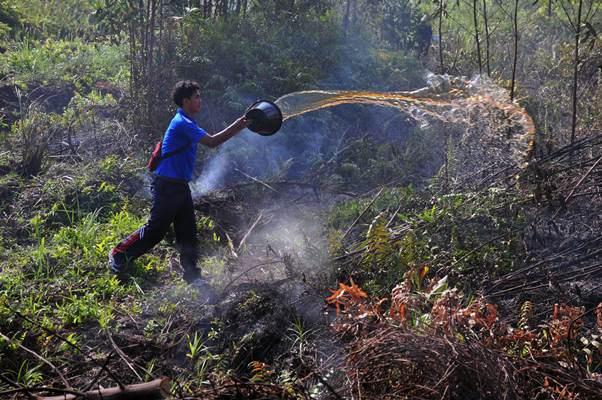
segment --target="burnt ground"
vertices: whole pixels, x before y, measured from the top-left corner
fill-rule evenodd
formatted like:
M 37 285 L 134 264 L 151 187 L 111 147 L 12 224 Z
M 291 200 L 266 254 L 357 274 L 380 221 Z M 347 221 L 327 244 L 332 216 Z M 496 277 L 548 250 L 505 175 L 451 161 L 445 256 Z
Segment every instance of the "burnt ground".
M 203 275 L 210 281 L 208 286 L 185 285 L 179 278 L 179 265 L 174 256 L 170 264 L 172 279 L 166 279 L 154 286 L 142 287 L 146 298 L 141 316 L 122 315 L 112 332 L 115 345 L 126 353 L 132 368 L 121 362 L 116 364 L 129 377 L 135 369 L 141 377 L 155 359 L 153 376 L 168 375 L 191 370 L 191 363 L 206 362 L 207 371 L 230 371 L 238 377 L 254 377 L 252 362 L 262 362 L 274 375 L 286 370 L 308 378 L 307 387 L 313 379 L 316 385 L 340 357 L 340 345 L 329 328 L 334 316 L 326 311 L 324 299 L 328 294 L 324 287 L 332 275 L 324 234 L 324 213 L 329 202 L 312 190 L 298 189 L 275 192 L 242 187 L 213 193 L 197 201 L 197 216 L 210 215 L 217 225 L 223 239 L 228 241 L 219 254 L 203 258 Z M 189 344 L 196 336 L 203 339 L 203 354 L 192 360 Z

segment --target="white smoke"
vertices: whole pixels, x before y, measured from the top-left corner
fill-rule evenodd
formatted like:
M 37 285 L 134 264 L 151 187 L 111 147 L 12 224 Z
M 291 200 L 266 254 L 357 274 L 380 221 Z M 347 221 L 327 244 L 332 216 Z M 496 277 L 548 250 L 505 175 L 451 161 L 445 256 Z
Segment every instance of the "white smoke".
M 229 163 L 227 153 L 221 152 L 208 160 L 203 167 L 201 175 L 189 184 L 192 194 L 193 200 L 195 200 L 215 189 L 221 188 L 225 176 L 227 171 L 227 167 Z

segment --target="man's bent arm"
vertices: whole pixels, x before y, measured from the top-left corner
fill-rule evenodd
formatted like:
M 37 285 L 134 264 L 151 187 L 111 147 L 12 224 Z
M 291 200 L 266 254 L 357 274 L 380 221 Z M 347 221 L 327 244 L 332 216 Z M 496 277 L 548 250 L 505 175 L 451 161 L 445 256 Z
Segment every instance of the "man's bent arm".
M 246 119 L 244 116 L 239 118 L 235 121 L 229 126 L 220 132 L 214 135 L 206 134 L 200 139 L 200 143 L 209 147 L 213 148 L 225 142 L 231 138 L 249 125 L 251 121 Z

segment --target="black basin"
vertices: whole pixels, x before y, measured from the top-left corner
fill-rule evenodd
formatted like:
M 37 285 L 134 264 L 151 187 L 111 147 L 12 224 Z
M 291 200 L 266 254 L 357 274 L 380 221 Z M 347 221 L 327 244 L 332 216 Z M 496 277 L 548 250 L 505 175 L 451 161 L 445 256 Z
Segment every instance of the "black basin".
M 259 100 L 248 108 L 245 114 L 246 118 L 251 119 L 252 123 L 247 128 L 263 136 L 269 136 L 274 134 L 281 128 L 283 116 L 280 110 L 276 104 L 270 101 L 264 100 Z

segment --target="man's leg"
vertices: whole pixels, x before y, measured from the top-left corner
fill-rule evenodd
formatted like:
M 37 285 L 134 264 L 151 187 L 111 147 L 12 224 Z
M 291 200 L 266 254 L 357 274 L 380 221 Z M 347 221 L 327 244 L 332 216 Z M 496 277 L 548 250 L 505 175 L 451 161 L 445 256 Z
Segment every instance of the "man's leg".
M 180 259 L 181 265 L 184 271 L 184 279 L 189 282 L 201 276 L 200 272 L 197 268 L 198 250 L 196 222 L 192 198 L 188 188 L 174 221 L 174 227 L 177 247 L 180 253 Z
M 152 186 L 153 202 L 148 222 L 142 227 L 131 234 L 119 243 L 116 247 L 112 249 L 109 255 L 110 263 L 110 268 L 113 273 L 120 275 L 124 275 L 128 264 L 154 247 L 165 235 L 175 217 L 178 206 L 178 196 L 174 196 L 173 189 L 169 186 L 173 184 L 163 182 L 155 179 Z

